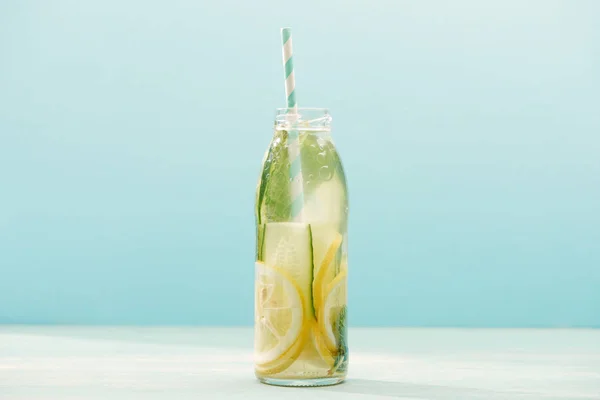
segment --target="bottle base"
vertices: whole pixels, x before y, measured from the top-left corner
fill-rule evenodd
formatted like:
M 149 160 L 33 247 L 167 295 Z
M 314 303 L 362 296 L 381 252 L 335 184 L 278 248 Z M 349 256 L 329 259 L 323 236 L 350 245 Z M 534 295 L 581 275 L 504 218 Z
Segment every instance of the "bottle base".
M 329 386 L 338 384 L 342 383 L 346 379 L 343 377 L 317 378 L 303 379 L 285 379 L 262 377 L 258 377 L 259 381 L 269 385 L 289 387 L 308 387 Z

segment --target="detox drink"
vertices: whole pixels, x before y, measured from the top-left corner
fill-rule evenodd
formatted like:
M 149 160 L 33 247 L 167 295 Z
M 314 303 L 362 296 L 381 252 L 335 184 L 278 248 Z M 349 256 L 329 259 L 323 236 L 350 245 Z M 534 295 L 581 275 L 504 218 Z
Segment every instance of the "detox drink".
M 279 109 L 276 114 L 273 137 L 265 155 L 256 193 L 255 337 L 255 373 L 262 382 L 281 385 L 310 386 L 339 383 L 345 378 L 348 364 L 347 327 L 347 228 L 348 200 L 345 175 L 340 158 L 331 136 L 331 116 L 326 109 L 301 109 Z M 300 184 L 300 196 L 293 187 Z M 295 153 L 290 150 L 290 146 L 297 146 Z

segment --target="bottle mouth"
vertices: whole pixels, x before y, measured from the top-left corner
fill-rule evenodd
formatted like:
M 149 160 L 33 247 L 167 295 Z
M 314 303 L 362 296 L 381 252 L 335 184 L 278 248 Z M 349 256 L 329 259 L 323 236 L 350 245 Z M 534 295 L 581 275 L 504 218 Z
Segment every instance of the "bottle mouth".
M 294 109 L 288 108 L 276 108 L 275 124 L 280 127 L 306 129 L 317 128 L 324 129 L 329 128 L 332 118 L 327 108 L 298 108 Z

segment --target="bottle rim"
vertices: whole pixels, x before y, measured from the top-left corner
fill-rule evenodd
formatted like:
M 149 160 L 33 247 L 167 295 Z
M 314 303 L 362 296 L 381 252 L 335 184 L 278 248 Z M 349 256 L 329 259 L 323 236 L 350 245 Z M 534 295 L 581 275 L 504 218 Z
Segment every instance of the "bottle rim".
M 285 108 L 277 108 L 276 110 L 275 121 L 278 126 L 284 126 L 288 128 L 298 127 L 301 128 L 306 128 L 310 129 L 312 127 L 325 128 L 329 128 L 332 118 L 327 108 L 299 108 L 295 109 Z

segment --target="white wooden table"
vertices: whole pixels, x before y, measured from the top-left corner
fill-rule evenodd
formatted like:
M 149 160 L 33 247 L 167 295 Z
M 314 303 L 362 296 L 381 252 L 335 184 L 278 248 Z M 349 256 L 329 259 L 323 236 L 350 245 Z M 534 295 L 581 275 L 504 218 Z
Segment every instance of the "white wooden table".
M 27 399 L 171 399 L 383 399 L 387 398 L 452 400 L 475 399 L 497 400 L 524 399 L 600 399 L 600 330 L 529 330 L 381 329 L 354 328 L 350 330 L 350 369 L 348 381 L 341 385 L 323 388 L 278 388 L 257 383 L 252 372 L 252 330 L 248 328 L 144 328 L 122 327 L 36 327 L 0 326 L 0 400 Z

